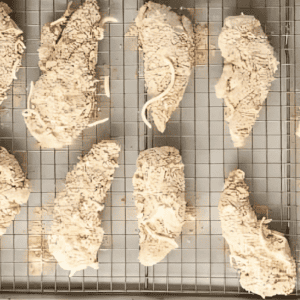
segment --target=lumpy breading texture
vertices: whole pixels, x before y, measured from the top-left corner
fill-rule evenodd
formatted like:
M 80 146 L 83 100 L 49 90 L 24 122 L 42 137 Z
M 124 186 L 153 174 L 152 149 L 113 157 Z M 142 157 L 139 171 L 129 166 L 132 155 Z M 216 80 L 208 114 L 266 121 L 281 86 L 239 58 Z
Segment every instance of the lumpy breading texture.
M 12 11 L 6 3 L 0 2 L 0 105 L 7 97 L 7 93 L 13 80 L 13 79 L 17 79 L 16 74 L 19 69 L 21 65 L 22 56 L 24 52 L 25 46 L 23 42 L 23 31 L 18 28 L 15 22 L 11 19 L 9 15 Z
M 225 182 L 225 186 L 219 202 L 219 212 L 223 234 L 230 248 L 230 257 L 231 265 L 239 271 L 241 286 L 245 289 L 256 294 L 260 295 L 264 298 L 267 296 L 273 296 L 277 294 L 282 294 L 286 295 L 292 293 L 295 286 L 296 270 L 296 265 L 291 253 L 290 248 L 286 239 L 282 233 L 273 230 L 269 230 L 267 224 L 272 220 L 258 220 L 254 211 L 250 205 L 248 187 L 244 181 L 245 173 L 239 169 L 231 172 Z
M 17 214 L 19 214 L 21 209 L 20 205 L 27 202 L 30 194 L 29 182 L 15 157 L 11 154 L 4 148 L 0 146 L 0 236 L 4 234 Z
M 104 232 L 100 226 L 101 222 L 99 214 L 104 208 L 104 200 L 111 184 L 115 170 L 118 166 L 117 161 L 121 147 L 116 143 L 112 141 L 103 141 L 98 144 L 94 145 L 88 154 L 84 156 L 76 166 L 73 171 L 69 172 L 66 178 L 66 187 L 64 191 L 60 193 L 55 200 L 53 216 L 54 222 L 48 240 L 50 253 L 54 256 L 59 264 L 63 269 L 71 271 L 70 277 L 77 271 L 85 269 L 89 266 L 95 269 L 98 269 L 97 253 L 102 241 Z
M 160 132 L 164 132 L 166 125 L 172 114 L 176 109 L 181 101 L 188 83 L 189 78 L 194 61 L 193 27 L 190 21 L 187 17 L 178 15 L 170 10 L 170 7 L 148 1 L 140 10 L 136 19 L 134 28 L 137 32 L 139 41 L 144 53 L 144 73 L 148 94 L 155 97 L 164 92 L 168 88 L 171 83 L 172 71 L 165 58 L 169 59 L 174 67 L 175 73 L 175 82 L 169 93 L 154 103 L 149 105 L 147 109 L 151 112 L 155 125 Z
M 245 145 L 245 140 L 249 135 L 267 96 L 276 71 L 278 63 L 274 55 L 272 46 L 268 42 L 267 37 L 263 31 L 260 22 L 252 16 L 247 16 L 241 15 L 234 17 L 227 17 L 218 41 L 224 60 L 224 67 L 222 76 L 216 86 L 216 94 L 218 98 L 224 98 L 226 106 L 225 111 L 225 119 L 229 124 L 230 133 L 235 147 L 241 147 Z
M 96 85 L 95 72 L 95 67 L 97 63 L 98 41 L 103 39 L 104 29 L 104 18 L 102 21 L 96 0 L 88 0 L 74 12 L 69 6 L 62 18 L 52 23 L 48 23 L 43 26 L 41 36 L 41 45 L 39 49 L 39 64 L 42 74 L 36 83 L 31 88 L 28 107 L 23 113 L 27 127 L 31 133 L 39 142 L 41 147 L 48 148 L 59 148 L 71 144 L 89 124 L 95 104 Z
M 139 261 L 146 266 L 151 266 L 159 262 L 173 249 L 177 248 L 178 246 L 175 240 L 181 233 L 182 227 L 184 223 L 185 215 L 186 203 L 184 194 L 185 190 L 184 167 L 178 150 L 172 147 L 157 147 L 140 152 L 137 162 L 137 170 L 134 175 L 133 180 L 135 202 L 138 212 L 138 225 L 140 232 L 140 246 Z

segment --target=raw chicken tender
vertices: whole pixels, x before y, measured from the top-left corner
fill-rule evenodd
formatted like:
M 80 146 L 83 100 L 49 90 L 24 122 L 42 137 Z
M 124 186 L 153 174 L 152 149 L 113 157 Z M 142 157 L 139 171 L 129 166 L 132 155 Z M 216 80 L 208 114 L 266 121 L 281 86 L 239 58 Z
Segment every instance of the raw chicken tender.
M 9 15 L 12 11 L 6 3 L 0 2 L 0 105 L 7 97 L 6 93 L 9 89 L 13 79 L 17 79 L 16 75 L 21 65 L 22 56 L 24 52 L 25 46 L 23 42 L 23 31 L 19 29 L 15 23 L 10 17 Z
M 137 161 L 137 170 L 134 175 L 133 180 L 135 202 L 138 212 L 138 225 L 140 232 L 140 247 L 139 260 L 145 266 L 151 266 L 159 262 L 172 250 L 178 247 L 175 240 L 181 233 L 185 218 L 186 203 L 184 194 L 185 190 L 184 166 L 178 150 L 172 147 L 159 147 L 150 149 L 141 152 Z
M 151 111 L 154 122 L 160 132 L 164 132 L 166 125 L 172 114 L 176 109 L 181 101 L 188 83 L 191 71 L 194 61 L 194 46 L 193 39 L 194 35 L 191 22 L 187 17 L 178 15 L 169 7 L 148 1 L 140 10 L 133 26 L 127 35 L 131 35 L 138 34 L 139 41 L 144 53 L 144 68 L 145 80 L 149 94 L 155 97 L 148 101 L 142 109 L 142 117 L 147 126 L 151 128 L 150 124 L 145 117 L 145 110 Z
M 21 209 L 19 205 L 26 203 L 28 200 L 30 193 L 29 181 L 26 177 L 19 164 L 15 157 L 11 154 L 4 148 L 0 146 L 0 237 L 4 234 L 17 214 L 19 214 Z
M 104 24 L 108 21 L 116 21 L 109 17 L 101 19 L 98 5 L 96 0 L 85 0 L 87 1 L 74 12 L 69 6 L 63 17 L 52 23 L 48 23 L 43 26 L 41 37 L 41 46 L 39 50 L 40 61 L 39 66 L 43 73 L 34 86 L 32 82 L 27 108 L 23 113 L 27 127 L 31 133 L 39 142 L 42 148 L 61 148 L 72 143 L 86 127 L 99 124 L 107 119 L 89 125 L 95 106 L 96 85 L 95 72 L 95 67 L 97 63 L 98 41 L 104 38 Z
M 252 16 L 239 15 L 241 16 L 229 17 L 225 18 L 225 24 L 219 37 L 219 44 L 224 60 L 224 67 L 222 76 L 216 86 L 216 94 L 218 98 L 223 98 L 227 107 L 225 109 L 225 119 L 229 124 L 230 133 L 235 147 L 243 147 L 245 144 L 245 140 L 249 135 L 267 96 L 276 71 L 278 63 L 274 55 L 272 46 L 268 42 L 267 37 L 263 31 L 260 22 Z
M 71 271 L 70 278 L 77 271 L 85 269 L 89 266 L 98 270 L 97 252 L 102 242 L 104 231 L 100 226 L 101 222 L 99 214 L 104 208 L 104 201 L 111 184 L 115 170 L 118 166 L 117 161 L 121 147 L 116 142 L 110 141 L 103 141 L 98 144 L 93 146 L 89 153 L 85 155 L 73 170 L 67 174 L 65 190 L 59 194 L 55 200 L 53 216 L 54 222 L 48 240 L 50 253 L 54 256 L 59 264 L 63 269 Z
M 271 220 L 262 219 L 258 221 L 255 213 L 250 205 L 248 187 L 244 181 L 245 173 L 239 169 L 231 172 L 225 182 L 224 190 L 221 196 L 218 207 L 220 216 L 223 235 L 229 245 L 230 251 L 230 261 L 232 266 L 239 271 L 241 286 L 246 290 L 262 296 L 263 298 L 281 294 L 287 295 L 293 292 L 295 286 L 296 272 L 296 265 L 291 253 L 290 248 L 286 239 L 282 233 L 273 230 L 269 230 L 267 225 Z

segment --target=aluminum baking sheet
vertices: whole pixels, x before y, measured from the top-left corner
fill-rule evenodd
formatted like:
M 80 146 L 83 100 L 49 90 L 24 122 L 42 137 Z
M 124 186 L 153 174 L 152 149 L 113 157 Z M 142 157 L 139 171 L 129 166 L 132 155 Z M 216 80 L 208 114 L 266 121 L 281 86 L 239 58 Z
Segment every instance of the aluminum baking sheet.
M 106 25 L 105 38 L 99 43 L 98 76 L 110 75 L 111 98 L 104 97 L 100 82 L 98 100 L 100 111 L 94 114 L 98 118 L 110 117 L 108 122 L 86 130 L 74 145 L 58 150 L 49 149 L 41 150 L 37 143 L 27 130 L 21 112 L 25 109 L 31 81 L 36 81 L 41 73 L 38 67 L 38 51 L 40 34 L 43 24 L 58 19 L 66 9 L 68 0 L 3 0 L 13 8 L 12 17 L 24 32 L 26 51 L 21 68 L 12 86 L 8 99 L 3 103 L 0 118 L 0 145 L 5 147 L 15 155 L 30 179 L 33 189 L 27 205 L 23 205 L 20 213 L 1 239 L 0 276 L 0 291 L 5 292 L 128 292 L 166 292 L 208 294 L 213 293 L 236 295 L 247 293 L 240 287 L 237 273 L 229 264 L 228 248 L 222 237 L 217 205 L 227 173 L 237 167 L 245 171 L 251 194 L 251 202 L 255 207 L 259 217 L 266 215 L 273 220 L 270 227 L 286 234 L 297 262 L 299 250 L 298 222 L 299 178 L 300 174 L 298 149 L 300 139 L 295 137 L 297 109 L 300 103 L 300 0 L 199 0 L 155 1 L 169 5 L 180 14 L 186 14 L 196 23 L 208 24 L 209 31 L 207 55 L 207 61 L 195 67 L 180 107 L 173 114 L 164 134 L 146 128 L 140 117 L 140 110 L 148 98 L 144 85 L 142 52 L 135 47 L 136 39 L 123 36 L 145 1 L 137 0 L 99 0 L 102 13 L 117 18 L 118 23 Z M 122 144 L 120 167 L 117 171 L 102 214 L 105 239 L 98 254 L 99 270 L 89 268 L 69 278 L 68 273 L 54 263 L 40 276 L 29 275 L 28 252 L 29 223 L 35 219 L 34 208 L 52 206 L 55 195 L 63 188 L 66 174 L 78 161 L 78 156 L 86 153 L 92 145 L 103 139 L 116 139 Z M 242 13 L 253 15 L 260 20 L 280 63 L 269 95 L 245 147 L 237 150 L 233 146 L 227 126 L 224 121 L 222 100 L 216 98 L 214 87 L 222 72 L 223 62 L 217 41 L 224 19 L 228 16 Z M 160 264 L 146 268 L 138 263 L 138 230 L 134 202 L 132 180 L 139 151 L 152 147 L 165 145 L 179 148 L 185 167 L 188 204 L 196 207 L 196 221 L 188 221 L 179 240 L 179 248 L 172 251 Z M 44 216 L 42 222 L 45 227 L 51 225 L 51 218 Z M 298 278 L 295 294 L 299 292 Z

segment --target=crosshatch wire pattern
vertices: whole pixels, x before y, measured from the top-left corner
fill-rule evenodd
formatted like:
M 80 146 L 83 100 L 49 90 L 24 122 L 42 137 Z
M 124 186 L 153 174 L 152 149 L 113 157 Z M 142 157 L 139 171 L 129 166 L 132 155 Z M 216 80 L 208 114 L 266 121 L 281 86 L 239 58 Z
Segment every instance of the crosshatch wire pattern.
M 133 48 L 136 38 L 124 37 L 144 0 L 99 0 L 102 14 L 114 16 L 118 19 L 118 23 L 106 25 L 105 38 L 99 44 L 98 76 L 110 75 L 111 99 L 106 98 L 99 87 L 99 104 L 102 112 L 96 114 L 98 118 L 110 117 L 109 122 L 87 129 L 74 145 L 58 150 L 49 149 L 41 150 L 26 128 L 21 112 L 25 107 L 31 81 L 36 81 L 41 73 L 38 67 L 38 49 L 42 24 L 58 19 L 67 7 L 67 0 L 14 0 L 12 5 L 8 0 L 3 0 L 12 6 L 14 20 L 24 32 L 26 51 L 21 68 L 1 112 L 0 144 L 13 153 L 27 173 L 33 188 L 27 205 L 23 205 L 21 212 L 1 239 L 0 269 L 1 273 L 0 290 L 5 291 L 32 291 L 49 292 L 72 291 L 155 291 L 241 294 L 246 293 L 239 285 L 237 272 L 229 265 L 228 247 L 222 238 L 217 206 L 224 181 L 230 171 L 237 167 L 245 171 L 247 182 L 251 191 L 251 203 L 255 206 L 259 217 L 266 215 L 273 220 L 270 227 L 285 233 L 289 240 L 294 256 L 298 262 L 298 234 L 299 162 L 296 155 L 299 142 L 295 137 L 297 111 L 295 106 L 300 104 L 300 67 L 295 67 L 300 57 L 300 0 L 212 0 L 158 1 L 171 6 L 180 14 L 186 14 L 196 23 L 207 23 L 209 27 L 208 45 L 216 51 L 208 51 L 208 61 L 195 67 L 179 109 L 174 112 L 164 134 L 159 133 L 154 125 L 152 130 L 148 130 L 141 120 L 140 111 L 144 103 L 148 98 L 144 87 L 142 51 Z M 56 193 L 63 189 L 66 174 L 78 161 L 77 157 L 88 152 L 94 143 L 110 138 L 118 140 L 122 146 L 118 169 L 106 202 L 106 208 L 102 214 L 105 239 L 98 254 L 100 270 L 86 269 L 69 278 L 68 273 L 57 265 L 40 276 L 30 276 L 28 260 L 28 234 L 29 222 L 35 218 L 33 211 L 35 207 L 52 206 Z M 222 100 L 216 98 L 214 87 L 222 72 L 222 59 L 217 41 L 224 19 L 228 16 L 242 13 L 253 15 L 260 20 L 280 62 L 270 93 L 245 147 L 238 150 L 233 148 L 227 125 L 224 121 Z M 134 202 L 132 180 L 139 151 L 149 148 L 164 145 L 173 146 L 179 149 L 185 165 L 187 203 L 196 207 L 196 221 L 188 221 L 178 241 L 179 248 L 172 251 L 160 264 L 146 268 L 138 263 L 138 230 Z M 51 218 L 45 216 L 42 221 L 45 226 L 51 224 Z M 297 278 L 296 295 L 299 289 L 299 280 Z

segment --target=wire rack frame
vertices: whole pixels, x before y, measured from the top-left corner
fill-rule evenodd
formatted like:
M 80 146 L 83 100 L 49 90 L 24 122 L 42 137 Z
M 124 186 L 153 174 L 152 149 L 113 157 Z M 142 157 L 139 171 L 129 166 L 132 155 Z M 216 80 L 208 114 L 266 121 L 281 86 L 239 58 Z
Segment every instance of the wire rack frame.
M 41 150 L 26 128 L 21 112 L 25 107 L 31 81 L 36 81 L 40 75 L 37 52 L 41 29 L 44 23 L 55 20 L 61 16 L 67 6 L 67 0 L 15 0 L 12 6 L 14 13 L 12 17 L 25 33 L 26 53 L 23 64 L 13 85 L 8 100 L 4 102 L 1 114 L 1 134 L 0 145 L 13 152 L 26 171 L 33 186 L 33 191 L 29 200 L 1 240 L 0 273 L 0 291 L 5 292 L 71 293 L 128 292 L 167 293 L 209 295 L 244 295 L 248 294 L 239 286 L 238 275 L 229 264 L 228 249 L 222 237 L 217 208 L 220 193 L 229 171 L 237 167 L 245 171 L 251 194 L 251 198 L 259 217 L 266 215 L 274 220 L 270 227 L 286 234 L 295 257 L 298 263 L 298 170 L 297 149 L 299 141 L 295 138 L 297 111 L 299 104 L 299 68 L 296 63 L 299 53 L 299 24 L 300 0 L 256 0 L 250 1 L 228 0 L 212 0 L 158 1 L 171 7 L 180 14 L 186 14 L 196 23 L 209 24 L 207 62 L 195 67 L 179 109 L 174 112 L 164 134 L 160 134 L 152 123 L 153 130 L 147 130 L 140 117 L 140 111 L 147 98 L 143 75 L 143 52 L 133 48 L 134 39 L 124 36 L 144 1 L 140 0 L 99 0 L 101 12 L 116 17 L 120 22 L 106 25 L 105 39 L 99 43 L 99 59 L 96 74 L 110 76 L 111 99 L 99 95 L 100 119 L 109 116 L 110 121 L 84 132 L 74 145 L 60 150 Z M 34 217 L 33 211 L 34 207 L 51 206 L 56 193 L 63 188 L 65 175 L 77 162 L 77 157 L 88 152 L 93 143 L 109 138 L 118 140 L 122 146 L 120 165 L 106 201 L 106 207 L 102 215 L 105 238 L 98 255 L 99 261 L 99 270 L 86 269 L 69 279 L 68 273 L 55 264 L 51 272 L 45 272 L 40 276 L 30 276 L 27 253 L 29 223 Z M 222 101 L 215 97 L 214 86 L 222 72 L 222 58 L 216 41 L 224 20 L 228 15 L 237 15 L 241 13 L 253 15 L 260 20 L 278 57 L 280 64 L 268 98 L 244 149 L 233 149 L 227 125 L 224 121 Z M 179 241 L 179 247 L 160 263 L 148 269 L 138 264 L 138 232 L 131 181 L 139 151 L 149 148 L 163 145 L 174 146 L 180 150 L 185 167 L 188 204 L 196 207 L 197 216 L 196 222 L 187 222 Z M 52 219 L 44 219 L 43 224 L 50 224 Z M 298 294 L 298 280 L 297 276 L 296 296 Z M 84 1 L 72 1 L 79 4 Z

